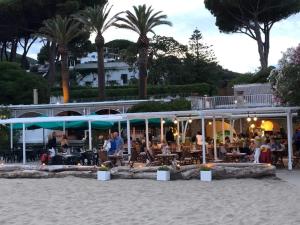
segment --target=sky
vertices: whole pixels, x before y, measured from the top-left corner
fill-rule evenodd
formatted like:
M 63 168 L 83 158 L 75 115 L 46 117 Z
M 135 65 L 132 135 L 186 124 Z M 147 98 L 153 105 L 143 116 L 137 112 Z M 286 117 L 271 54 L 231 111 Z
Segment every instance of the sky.
M 153 29 L 157 35 L 174 37 L 178 41 L 183 44 L 188 44 L 189 39 L 196 27 L 201 31 L 205 43 L 212 46 L 218 61 L 223 68 L 242 73 L 251 72 L 255 72 L 260 65 L 256 42 L 248 36 L 241 34 L 228 34 L 220 33 L 215 23 L 215 17 L 205 8 L 203 0 L 114 0 L 109 0 L 109 4 L 113 5 L 112 14 L 126 10 L 132 10 L 133 5 L 145 4 L 153 7 L 155 11 L 161 11 L 168 16 L 168 20 L 173 23 L 173 27 L 164 26 L 160 26 Z M 275 24 L 271 31 L 269 65 L 276 65 L 282 54 L 288 48 L 297 46 L 300 42 L 300 14 L 297 14 Z M 127 39 L 133 41 L 137 41 L 138 35 L 123 29 L 111 28 L 104 33 L 104 37 L 106 42 L 116 39 Z M 39 45 L 35 44 L 29 54 L 29 56 L 36 58 L 36 53 L 39 52 Z

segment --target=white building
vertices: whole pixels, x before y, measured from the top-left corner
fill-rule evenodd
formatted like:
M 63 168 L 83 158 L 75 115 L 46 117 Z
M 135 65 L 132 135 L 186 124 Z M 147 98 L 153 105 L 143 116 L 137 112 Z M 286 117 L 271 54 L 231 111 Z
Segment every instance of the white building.
M 111 54 L 106 52 L 104 56 L 105 78 L 106 86 L 121 85 L 119 86 L 128 85 L 130 80 L 138 77 L 138 72 L 136 67 L 133 68 L 124 62 L 119 60 L 119 57 L 115 54 Z M 83 86 L 98 87 L 97 59 L 97 52 L 92 52 L 85 57 L 80 59 L 80 64 L 75 65 L 75 69 L 77 73 L 77 82 L 79 86 Z

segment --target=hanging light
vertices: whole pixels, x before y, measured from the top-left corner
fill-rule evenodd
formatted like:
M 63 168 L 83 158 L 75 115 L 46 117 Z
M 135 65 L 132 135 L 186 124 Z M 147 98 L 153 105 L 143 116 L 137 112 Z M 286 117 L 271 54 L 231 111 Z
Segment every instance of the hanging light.
M 192 124 L 190 123 L 192 123 L 192 119 L 190 118 L 188 119 L 188 123 Z
M 262 124 L 265 123 L 265 120 L 262 120 L 261 122 Z
M 257 121 L 259 119 L 255 116 L 254 115 L 253 121 Z
M 164 123 L 166 122 L 163 118 L 162 123 L 162 124 L 166 124 Z
M 247 122 L 251 122 L 251 117 L 249 115 L 247 118 Z
M 177 118 L 175 118 L 173 122 L 175 124 L 179 123 L 178 122 Z
M 212 125 L 212 122 L 207 123 L 210 125 Z

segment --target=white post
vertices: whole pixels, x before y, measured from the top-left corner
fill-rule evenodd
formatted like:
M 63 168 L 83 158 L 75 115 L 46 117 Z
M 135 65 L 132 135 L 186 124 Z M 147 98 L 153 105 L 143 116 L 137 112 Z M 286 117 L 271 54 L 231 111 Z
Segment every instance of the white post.
M 121 134 L 121 123 L 122 122 L 118 121 L 118 133 Z
M 225 127 L 224 121 L 225 123 L 224 118 L 223 116 L 222 119 L 222 141 L 224 145 L 225 143 L 225 130 L 224 125 Z
M 23 163 L 25 166 L 26 162 L 26 149 L 25 136 L 26 130 L 24 122 L 23 124 Z
M 161 125 L 160 128 L 160 134 L 161 138 L 160 136 L 160 142 L 163 143 L 164 137 L 163 129 L 164 130 L 163 118 L 160 119 L 161 124 L 159 125 Z
M 131 155 L 131 148 L 130 133 L 130 120 L 127 120 L 127 141 L 128 155 Z
M 13 124 L 10 124 L 10 147 L 12 151 L 13 149 Z
M 89 135 L 89 150 L 92 150 L 92 131 L 91 122 L 89 119 L 88 123 Z
M 292 123 L 292 115 L 290 111 L 287 114 L 287 126 L 288 142 L 288 170 L 292 170 L 292 157 L 293 153 L 292 140 L 292 134 L 293 130 Z
M 180 143 L 180 123 L 179 125 L 180 121 L 178 121 L 177 124 L 177 135 L 178 133 L 177 138 L 177 147 L 179 147 Z
M 206 140 L 205 135 L 205 119 L 203 115 L 202 117 L 202 150 L 203 164 L 207 163 L 206 162 L 206 157 L 205 159 L 206 155 L 205 155 L 206 153 L 206 145 L 205 138 Z
M 63 121 L 63 133 L 66 134 L 66 123 L 67 122 Z
M 215 115 L 213 118 L 213 132 L 214 146 L 214 159 L 216 160 L 218 159 L 217 152 L 217 142 L 216 144 L 217 140 L 216 125 Z
M 232 130 L 233 122 L 231 118 L 230 120 L 230 141 L 232 144 L 233 138 L 233 128 Z
M 184 128 L 182 136 L 182 142 L 185 143 L 186 137 L 186 133 L 189 122 L 187 121 Z
M 148 150 L 150 145 L 149 144 L 149 128 L 148 119 L 145 119 L 146 133 L 146 147 Z

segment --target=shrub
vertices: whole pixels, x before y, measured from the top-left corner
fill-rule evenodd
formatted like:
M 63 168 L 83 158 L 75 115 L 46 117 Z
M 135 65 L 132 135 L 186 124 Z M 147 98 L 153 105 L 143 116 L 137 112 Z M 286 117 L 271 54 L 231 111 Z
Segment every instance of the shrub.
M 98 168 L 98 171 L 109 171 L 109 168 L 103 165 L 100 165 L 102 166 Z
M 200 167 L 200 171 L 211 171 L 211 167 L 207 165 L 204 165 Z
M 161 171 L 169 171 L 170 169 L 168 166 L 164 165 L 162 166 L 161 166 L 156 170 Z

